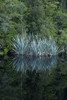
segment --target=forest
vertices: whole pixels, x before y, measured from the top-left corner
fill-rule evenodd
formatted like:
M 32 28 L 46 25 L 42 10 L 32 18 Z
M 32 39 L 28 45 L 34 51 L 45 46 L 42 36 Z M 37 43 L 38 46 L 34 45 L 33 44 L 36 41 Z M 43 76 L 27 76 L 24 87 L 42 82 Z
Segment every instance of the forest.
M 67 0 L 0 0 L 0 100 L 67 100 Z
M 48 42 L 46 46 L 47 46 L 50 41 L 49 37 L 50 38 L 52 39 L 50 46 L 47 47 L 51 47 L 51 45 L 53 45 L 52 48 L 55 47 L 53 46 L 56 44 L 58 48 L 58 53 L 59 52 L 67 52 L 67 20 L 67 1 L 65 0 L 0 0 L 0 55 L 9 54 L 13 52 L 14 52 L 13 49 L 14 46 L 16 50 L 16 48 L 17 46 L 13 44 L 13 42 L 17 42 L 21 40 L 22 42 L 22 43 L 20 43 L 20 46 L 23 45 L 25 46 L 24 49 L 25 50 L 27 44 L 27 50 L 29 46 L 29 43 L 32 39 L 32 37 L 36 39 L 35 40 L 38 38 L 40 38 L 38 43 L 36 44 L 36 40 L 35 42 L 33 38 L 33 43 L 32 51 L 36 52 L 36 53 L 40 51 L 40 52 L 42 51 L 43 53 L 43 50 L 39 51 L 41 50 L 39 49 L 43 47 L 39 47 L 38 51 L 33 50 L 33 47 L 40 45 L 36 45 L 39 44 L 41 45 L 41 42 L 43 45 L 43 40 L 45 39 Z M 24 37 L 24 39 L 17 40 L 16 37 Z M 53 50 L 52 54 L 57 52 L 53 52 L 53 51 L 57 50 L 56 47 L 54 49 L 50 49 Z M 30 41 L 28 43 L 28 44 L 25 42 L 23 40 Z M 19 45 L 19 44 L 18 42 L 17 45 Z M 44 43 L 45 45 L 46 43 L 46 42 Z M 54 44 L 54 41 L 56 43 Z M 17 51 L 17 50 L 14 51 L 18 52 Z M 47 51 L 46 49 L 45 53 Z M 23 43 L 24 42 L 24 45 Z

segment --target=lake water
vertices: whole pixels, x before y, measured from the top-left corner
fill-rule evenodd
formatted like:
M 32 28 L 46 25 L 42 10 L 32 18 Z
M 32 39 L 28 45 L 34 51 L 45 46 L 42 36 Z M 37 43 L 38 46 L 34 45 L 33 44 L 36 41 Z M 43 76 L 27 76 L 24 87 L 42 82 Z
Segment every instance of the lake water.
M 48 58 L 42 58 L 44 57 L 40 58 L 30 57 L 17 56 L 13 57 L 12 56 L 10 57 L 6 56 L 4 57 L 0 57 L 0 100 L 67 100 L 67 57 L 61 57 L 60 59 L 56 56 Z

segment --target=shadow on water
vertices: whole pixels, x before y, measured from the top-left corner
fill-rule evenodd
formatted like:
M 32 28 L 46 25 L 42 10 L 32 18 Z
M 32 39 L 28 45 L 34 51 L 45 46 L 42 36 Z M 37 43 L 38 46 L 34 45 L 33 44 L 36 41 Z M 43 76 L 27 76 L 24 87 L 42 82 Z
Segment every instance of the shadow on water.
M 17 57 L 12 58 L 14 57 L 5 57 L 1 59 L 0 60 L 0 100 L 67 100 L 67 62 L 64 58 L 64 57 L 60 59 L 56 56 L 55 56 L 48 58 L 42 58 L 44 57 L 40 58 L 31 57 L 15 56 Z

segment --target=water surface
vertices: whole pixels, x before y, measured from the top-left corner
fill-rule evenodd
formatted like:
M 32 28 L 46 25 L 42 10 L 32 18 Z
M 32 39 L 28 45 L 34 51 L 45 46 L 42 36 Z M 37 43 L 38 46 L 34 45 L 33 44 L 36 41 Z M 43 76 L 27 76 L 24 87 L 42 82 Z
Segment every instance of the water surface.
M 5 57 L 0 58 L 0 100 L 67 100 L 67 61 L 66 61 L 67 59 L 62 57 L 60 60 L 57 56 L 56 56 L 48 58 L 44 58 L 43 56 L 43 58 L 27 57 L 19 56 L 13 57 L 9 57 L 5 56 Z

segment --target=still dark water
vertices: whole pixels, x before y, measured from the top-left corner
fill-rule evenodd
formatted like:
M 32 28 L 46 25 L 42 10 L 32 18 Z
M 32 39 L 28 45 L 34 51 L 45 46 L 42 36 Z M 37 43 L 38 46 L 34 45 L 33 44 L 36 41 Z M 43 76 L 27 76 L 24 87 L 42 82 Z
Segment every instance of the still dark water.
M 4 56 L 6 57 L 0 57 L 0 100 L 67 100 L 67 59 L 63 57 L 59 59 L 58 57 L 44 58 L 37 58 L 18 56 L 14 57 L 10 57 Z

